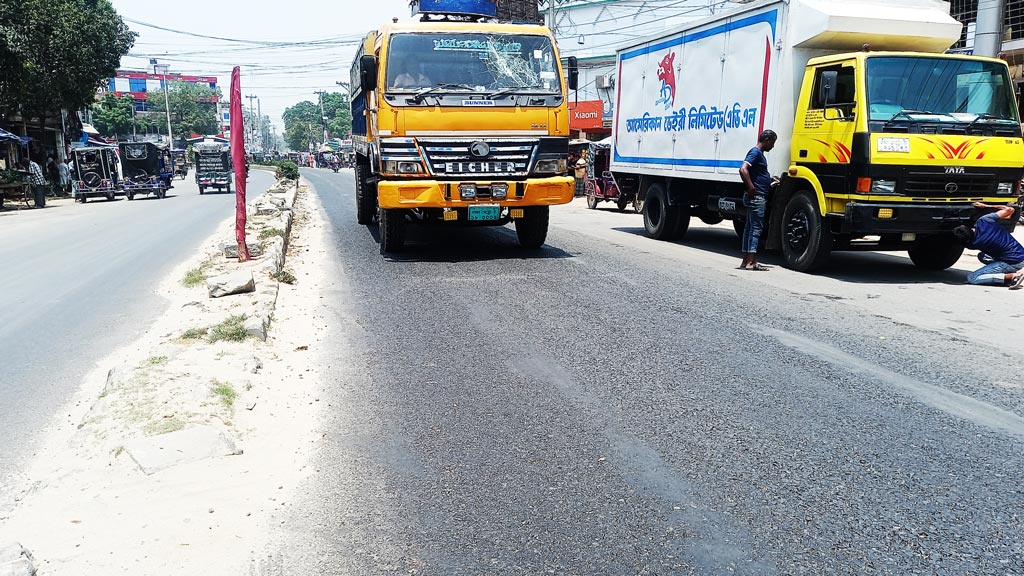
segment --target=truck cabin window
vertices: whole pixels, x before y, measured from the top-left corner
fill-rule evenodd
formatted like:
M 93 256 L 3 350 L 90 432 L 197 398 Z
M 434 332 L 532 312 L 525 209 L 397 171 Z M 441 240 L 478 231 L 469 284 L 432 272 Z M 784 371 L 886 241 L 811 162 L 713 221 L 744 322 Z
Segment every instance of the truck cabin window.
M 888 129 L 901 124 L 904 131 L 917 131 L 922 124 L 950 124 L 962 129 L 989 131 L 1013 129 L 1019 137 L 1020 129 L 1014 94 L 1005 67 L 998 63 L 949 58 L 919 57 L 872 57 L 867 60 L 866 84 L 868 100 L 869 121 L 873 130 Z
M 391 39 L 386 67 L 386 86 L 389 93 L 417 93 L 429 88 L 433 94 L 501 91 L 510 94 L 558 94 L 562 90 L 553 48 L 549 37 L 534 35 L 443 33 L 395 34 Z
M 856 98 L 856 79 L 854 68 L 849 66 L 830 66 L 817 69 L 812 94 L 810 110 L 825 110 L 826 104 L 822 98 L 822 88 L 826 72 L 836 72 L 835 101 L 827 107 L 838 109 L 841 116 L 847 118 L 852 116 Z M 835 119 L 835 112 L 831 116 L 826 114 L 827 118 Z

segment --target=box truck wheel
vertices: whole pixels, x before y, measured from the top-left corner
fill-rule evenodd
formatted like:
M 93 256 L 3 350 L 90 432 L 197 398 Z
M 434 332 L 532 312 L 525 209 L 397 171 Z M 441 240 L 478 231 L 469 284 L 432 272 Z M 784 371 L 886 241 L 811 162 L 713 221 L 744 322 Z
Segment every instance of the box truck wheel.
M 926 270 L 944 270 L 950 267 L 958 261 L 964 250 L 964 246 L 953 236 L 933 236 L 920 236 L 908 250 L 909 257 L 917 267 Z
M 371 224 L 374 216 L 377 212 L 375 187 L 368 184 L 368 166 L 364 165 L 357 165 L 355 168 L 355 195 L 357 214 L 357 222 L 361 225 L 366 225 Z
M 678 235 L 680 212 L 677 207 L 668 206 L 666 193 L 662 184 L 652 184 L 648 190 L 643 210 L 645 229 L 649 237 L 660 240 L 671 240 Z
M 827 261 L 830 255 L 834 239 L 820 214 L 815 199 L 805 191 L 801 191 L 791 197 L 785 207 L 782 220 L 782 251 L 788 267 L 797 271 L 808 272 L 820 267 Z
M 379 213 L 380 231 L 381 253 L 400 251 L 403 247 L 405 242 L 406 226 L 405 211 L 401 209 L 380 209 Z
M 524 217 L 515 220 L 515 228 L 520 245 L 524 248 L 537 248 L 544 244 L 548 230 L 549 218 L 549 210 L 548 206 L 535 206 L 524 208 Z

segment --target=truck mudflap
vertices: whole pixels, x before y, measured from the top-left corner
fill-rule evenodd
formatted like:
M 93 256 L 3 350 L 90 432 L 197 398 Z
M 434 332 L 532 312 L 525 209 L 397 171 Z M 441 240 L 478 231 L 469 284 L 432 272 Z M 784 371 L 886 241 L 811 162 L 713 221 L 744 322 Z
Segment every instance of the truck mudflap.
M 381 180 L 377 182 L 378 206 L 385 209 L 448 208 L 466 207 L 478 203 L 496 203 L 507 207 L 522 206 L 558 205 L 571 202 L 574 197 L 574 180 L 570 177 L 554 177 L 519 181 L 447 181 L 425 180 Z M 475 184 L 474 198 L 463 199 L 460 192 L 460 184 Z M 492 185 L 507 186 L 504 197 L 496 196 L 492 191 Z
M 876 235 L 888 233 L 913 233 L 948 232 L 958 225 L 972 225 L 979 216 L 984 214 L 969 204 L 924 204 L 878 203 L 851 202 L 846 205 L 845 214 L 829 214 L 834 222 L 840 224 L 840 232 L 844 234 L 861 235 Z M 1007 224 L 1011 226 L 1015 225 L 1019 217 L 1019 210 Z

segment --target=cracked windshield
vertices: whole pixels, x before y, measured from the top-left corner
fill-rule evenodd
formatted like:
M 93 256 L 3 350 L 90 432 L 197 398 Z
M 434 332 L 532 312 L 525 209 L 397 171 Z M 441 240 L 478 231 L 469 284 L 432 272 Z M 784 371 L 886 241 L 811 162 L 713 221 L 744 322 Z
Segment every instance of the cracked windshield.
M 212 575 L 217 576 L 1024 576 L 1024 386 L 1016 373 L 1024 315 L 1024 136 L 1024 0 L 290 0 L 283 4 L 237 0 L 0 0 L 0 482 L 0 576 Z

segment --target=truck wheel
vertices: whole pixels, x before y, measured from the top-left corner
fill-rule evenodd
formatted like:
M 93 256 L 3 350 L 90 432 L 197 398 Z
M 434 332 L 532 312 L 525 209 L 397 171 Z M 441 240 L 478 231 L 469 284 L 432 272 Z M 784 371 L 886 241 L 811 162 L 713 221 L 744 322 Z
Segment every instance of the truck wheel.
M 618 200 L 617 201 L 617 207 L 620 212 L 624 212 L 630 203 L 620 196 Z
M 632 206 L 636 214 L 640 214 L 643 212 L 643 208 L 644 202 L 639 198 L 639 194 L 635 194 L 632 201 Z
M 355 194 L 357 213 L 357 222 L 361 225 L 367 225 L 371 224 L 374 216 L 377 212 L 377 201 L 375 193 L 375 187 L 371 187 L 368 181 L 368 166 L 360 164 L 355 167 Z
M 723 218 L 715 214 L 705 214 L 700 216 L 701 221 L 706 224 L 712 226 L 716 225 L 722 222 Z
M 953 236 L 923 236 L 918 238 L 908 250 L 909 257 L 917 267 L 926 270 L 944 270 L 955 264 L 960 259 L 965 247 Z
M 784 210 L 781 229 L 783 255 L 789 268 L 803 272 L 813 271 L 823 265 L 829 258 L 833 244 L 832 236 L 819 212 L 816 200 L 808 192 L 798 192 L 791 197 Z
M 200 185 L 199 190 L 200 195 L 203 195 L 205 192 L 205 188 L 201 186 Z
M 649 237 L 660 240 L 672 240 L 678 232 L 680 214 L 678 209 L 671 207 L 667 204 L 667 196 L 661 184 L 652 184 L 648 191 L 646 200 L 643 207 L 644 223 L 646 232 Z
M 380 225 L 380 245 L 381 253 L 394 252 L 399 251 L 403 248 L 405 241 L 406 227 L 405 214 L 404 210 L 398 209 L 380 209 L 379 219 Z
M 134 200 L 134 196 L 135 196 L 133 192 L 130 192 L 126 194 L 128 200 L 130 201 Z
M 538 248 L 544 244 L 548 230 L 549 220 L 549 206 L 524 207 L 524 217 L 515 220 L 515 228 L 520 245 L 524 248 L 532 249 Z

